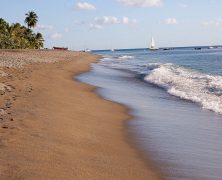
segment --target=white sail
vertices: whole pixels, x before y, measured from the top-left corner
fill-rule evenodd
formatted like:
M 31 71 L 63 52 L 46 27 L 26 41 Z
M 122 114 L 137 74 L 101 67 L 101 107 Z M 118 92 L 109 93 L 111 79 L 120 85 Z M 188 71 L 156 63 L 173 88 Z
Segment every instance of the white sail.
M 155 48 L 155 42 L 153 37 L 152 36 L 151 41 L 150 48 Z
M 155 42 L 153 37 L 152 36 L 149 49 L 152 50 L 157 50 L 159 48 L 156 48 Z

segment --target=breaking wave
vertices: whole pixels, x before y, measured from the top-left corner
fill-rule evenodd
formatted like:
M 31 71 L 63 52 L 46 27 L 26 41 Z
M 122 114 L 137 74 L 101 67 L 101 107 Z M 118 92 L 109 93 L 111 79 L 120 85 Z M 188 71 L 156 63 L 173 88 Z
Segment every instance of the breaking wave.
M 134 57 L 135 56 L 131 56 L 126 55 L 118 57 L 118 59 L 133 59 Z
M 148 82 L 156 85 L 165 89 L 172 95 L 177 96 L 183 99 L 190 100 L 199 104 L 204 108 L 222 114 L 222 76 L 215 76 L 206 74 L 186 68 L 176 65 L 168 63 L 169 64 L 163 64 L 151 63 L 146 65 L 150 72 L 149 74 L 145 76 L 144 80 Z

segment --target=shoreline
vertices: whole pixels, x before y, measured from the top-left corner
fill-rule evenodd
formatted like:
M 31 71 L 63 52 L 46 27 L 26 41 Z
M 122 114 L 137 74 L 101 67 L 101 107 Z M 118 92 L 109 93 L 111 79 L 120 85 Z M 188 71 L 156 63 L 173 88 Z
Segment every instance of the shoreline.
M 134 130 L 133 130 L 131 126 L 130 128 L 129 121 L 136 121 L 137 119 L 137 117 L 129 113 L 134 110 L 126 105 L 113 100 L 106 99 L 102 93 L 98 92 L 100 89 L 101 88 L 78 80 L 76 81 L 92 86 L 93 88 L 91 92 L 95 94 L 102 100 L 104 100 L 118 105 L 124 108 L 125 114 L 127 114 L 128 117 L 124 120 L 122 120 L 123 126 L 125 128 L 125 132 L 123 133 L 125 141 L 126 141 L 129 146 L 133 149 L 135 149 L 135 151 L 138 155 L 139 159 L 145 163 L 148 168 L 149 169 L 157 175 L 156 177 L 159 179 L 164 179 L 164 177 L 163 172 L 160 171 L 156 162 L 151 161 L 151 159 L 149 158 L 151 154 L 144 150 L 144 148 L 140 145 L 139 144 L 136 139 Z M 77 77 L 82 74 L 89 72 L 90 71 L 86 71 L 86 72 L 81 73 L 74 76 L 75 77 Z M 154 154 L 152 154 L 152 155 L 156 155 Z
M 157 162 L 155 162 L 149 157 L 154 156 L 156 155 L 154 154 L 148 153 L 148 152 L 144 150 L 143 146 L 138 141 L 137 137 L 138 135 L 135 131 L 131 125 L 129 125 L 130 121 L 137 121 L 137 116 L 130 112 L 136 110 L 131 107 L 123 103 L 121 103 L 117 101 L 114 99 L 110 99 L 106 97 L 106 93 L 100 92 L 100 90 L 103 90 L 103 87 L 97 87 L 97 85 L 93 85 L 93 84 L 88 82 L 83 79 L 85 78 L 78 80 L 77 78 L 83 74 L 83 76 L 86 72 L 86 74 L 91 72 L 89 71 L 85 72 L 78 75 L 74 78 L 85 84 L 90 84 L 88 85 L 92 86 L 96 88 L 92 90 L 92 93 L 94 93 L 101 99 L 118 105 L 125 109 L 125 114 L 129 115 L 128 116 L 124 121 L 123 119 L 123 126 L 125 129 L 124 135 L 125 139 L 125 140 L 130 147 L 135 150 L 141 160 L 145 163 L 147 167 L 158 175 L 158 179 L 166 179 L 163 177 L 167 174 L 165 174 L 158 168 L 160 167 Z M 99 62 L 101 60 L 100 58 Z M 104 58 L 103 56 L 102 59 Z M 97 61 L 96 64 L 98 63 Z
M 74 53 L 75 56 L 70 55 L 70 61 L 59 61 L 51 63 L 35 63 L 20 69 L 6 68 L 0 68 L 11 75 L 5 78 L 4 83 L 14 87 L 14 89 L 5 93 L 6 99 L 11 96 L 12 100 L 11 104 L 7 110 L 8 114 L 1 124 L 0 159 L 1 159 L 0 174 L 3 179 L 34 179 L 38 178 L 43 179 L 74 179 L 148 179 L 158 179 L 159 175 L 152 171 L 153 169 L 148 167 L 139 156 L 136 148 L 129 145 L 124 136 L 127 132 L 126 127 L 122 127 L 129 117 L 126 113 L 126 108 L 118 104 L 103 99 L 92 92 L 97 88 L 78 81 L 73 77 L 90 69 L 90 64 L 99 60 L 98 56 L 82 53 Z M 58 54 L 58 58 L 65 58 L 65 52 Z M 46 56 L 41 58 L 47 58 L 47 52 Z

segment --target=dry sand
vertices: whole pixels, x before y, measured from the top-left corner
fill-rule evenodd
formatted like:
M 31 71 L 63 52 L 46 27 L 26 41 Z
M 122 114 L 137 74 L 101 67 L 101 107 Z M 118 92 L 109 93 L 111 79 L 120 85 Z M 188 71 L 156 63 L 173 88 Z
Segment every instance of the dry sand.
M 89 70 L 89 64 L 98 60 L 99 56 L 81 53 L 54 51 L 7 51 L 1 50 L 0 53 L 0 149 L 0 179 L 39 179 L 80 179 L 84 180 L 93 179 L 120 179 L 122 180 L 127 179 L 150 180 L 159 178 L 157 174 L 153 170 L 146 162 L 142 160 L 137 150 L 127 142 L 127 135 L 124 123 L 129 117 L 125 108 L 117 104 L 102 99 L 93 93 L 94 87 L 73 80 L 73 75 Z

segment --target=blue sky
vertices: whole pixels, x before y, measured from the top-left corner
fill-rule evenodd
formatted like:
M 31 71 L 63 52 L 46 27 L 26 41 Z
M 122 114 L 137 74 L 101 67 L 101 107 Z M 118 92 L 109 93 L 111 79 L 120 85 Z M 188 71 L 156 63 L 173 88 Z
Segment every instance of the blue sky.
M 72 49 L 78 50 L 87 48 L 94 49 L 127 48 L 142 48 L 147 47 L 152 35 L 154 36 L 157 46 L 161 47 L 176 46 L 211 45 L 222 44 L 222 1 L 218 0 L 127 0 L 85 0 L 81 1 L 75 0 L 62 0 L 58 1 L 52 0 L 7 0 L 0 0 L 0 16 L 11 23 L 16 22 L 24 23 L 25 13 L 32 10 L 36 12 L 39 17 L 39 22 L 35 30 L 43 33 L 45 40 L 45 47 L 51 48 L 53 46 L 66 46 Z

